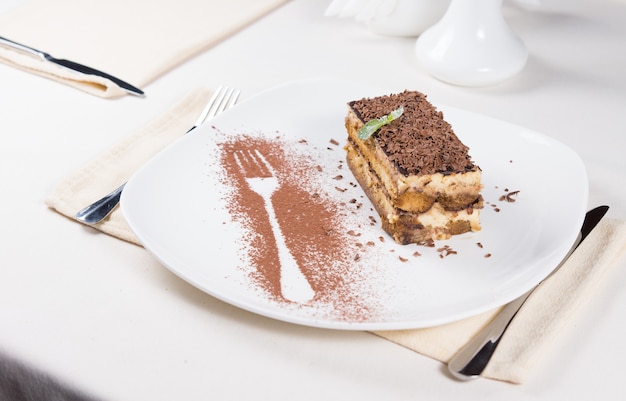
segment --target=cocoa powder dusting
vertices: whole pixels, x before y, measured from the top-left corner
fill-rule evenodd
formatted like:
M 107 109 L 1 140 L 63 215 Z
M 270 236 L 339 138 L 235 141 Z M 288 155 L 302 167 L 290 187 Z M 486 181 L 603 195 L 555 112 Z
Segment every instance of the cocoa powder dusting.
M 339 319 L 351 321 L 364 321 L 372 316 L 372 300 L 360 297 L 355 278 L 359 277 L 355 263 L 361 257 L 355 253 L 354 237 L 359 235 L 355 230 L 343 230 L 338 223 L 346 207 L 329 201 L 319 193 L 320 189 L 312 188 L 305 183 L 314 181 L 313 176 L 321 172 L 312 161 L 301 155 L 288 154 L 280 141 L 255 138 L 241 135 L 221 144 L 221 164 L 224 171 L 223 183 L 233 189 L 225 201 L 232 218 L 247 228 L 243 243 L 248 244 L 244 251 L 253 268 L 251 277 L 258 287 L 264 289 L 271 298 L 279 302 L 289 302 L 282 297 L 280 283 L 280 265 L 276 243 L 262 197 L 250 189 L 233 154 L 237 151 L 257 149 L 271 165 L 281 185 L 272 196 L 272 204 L 286 244 L 316 294 L 313 301 L 332 305 L 334 314 L 340 313 Z

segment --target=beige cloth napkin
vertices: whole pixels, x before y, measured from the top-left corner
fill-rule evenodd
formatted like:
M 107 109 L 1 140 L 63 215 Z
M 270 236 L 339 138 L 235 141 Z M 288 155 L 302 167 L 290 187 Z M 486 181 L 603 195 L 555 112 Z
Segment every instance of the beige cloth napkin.
M 62 181 L 46 200 L 47 206 L 73 219 L 76 213 L 86 206 L 99 199 L 129 179 L 131 175 L 160 151 L 182 136 L 194 125 L 210 98 L 211 92 L 203 88 L 198 88 L 183 99 L 168 112 L 143 128 L 132 134 L 128 138 L 102 154 L 90 163 Z M 140 245 L 140 243 L 126 222 L 120 210 L 116 208 L 106 220 L 95 226 L 98 230 L 132 243 Z
M 65 58 L 105 72 L 138 87 L 142 88 L 172 68 L 220 41 L 281 5 L 288 0 L 186 0 L 166 1 L 144 0 L 25 0 L 24 4 L 0 16 L 0 36 L 47 52 L 58 58 Z M 102 97 L 116 97 L 126 94 L 114 83 L 103 78 L 77 73 L 0 45 L 0 61 L 53 79 Z
M 483 377 L 519 383 L 527 379 L 533 368 L 548 351 L 550 345 L 574 318 L 577 310 L 589 299 L 600 284 L 602 279 L 626 251 L 626 222 L 605 217 L 560 270 L 540 285 L 529 298 L 501 341 L 492 360 L 483 373 Z M 211 95 L 208 90 L 198 89 L 184 99 L 169 112 L 136 133 L 63 181 L 46 201 L 48 206 L 71 218 L 81 208 L 102 196 L 128 179 L 130 175 L 159 151 L 183 135 L 194 122 Z M 498 309 L 468 319 L 436 327 L 423 329 L 379 332 L 375 334 L 439 361 L 447 362 L 456 351 L 469 340 L 494 317 Z M 125 222 L 118 208 L 106 221 L 95 227 L 101 231 L 133 243 L 140 244 Z
M 482 373 L 484 377 L 516 383 L 522 383 L 528 379 L 534 368 L 549 351 L 549 347 L 570 324 L 575 317 L 576 313 L 593 295 L 610 269 L 615 266 L 626 251 L 626 221 L 605 217 L 559 270 L 539 285 L 526 301 L 502 338 L 491 360 Z M 376 334 L 411 349 L 446 363 L 455 353 L 462 346 L 495 317 L 499 309 L 487 313 L 457 322 L 437 327 L 415 330 L 378 332 Z

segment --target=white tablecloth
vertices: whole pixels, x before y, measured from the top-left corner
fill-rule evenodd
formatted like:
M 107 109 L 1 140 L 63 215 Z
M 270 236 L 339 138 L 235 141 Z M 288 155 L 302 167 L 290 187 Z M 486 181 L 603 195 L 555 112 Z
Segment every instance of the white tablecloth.
M 0 65 L 0 172 L 2 186 L 0 216 L 0 351 L 52 375 L 74 388 L 104 400 L 308 399 L 403 399 L 478 400 L 583 399 L 617 400 L 622 393 L 626 296 L 626 261 L 617 266 L 596 296 L 579 315 L 573 327 L 552 350 L 531 380 L 520 386 L 485 380 L 459 384 L 446 375 L 442 364 L 367 333 L 318 330 L 270 320 L 220 302 L 180 280 L 139 247 L 96 232 L 50 211 L 42 201 L 61 179 L 152 120 L 200 84 L 212 88 L 222 83 L 243 89 L 243 98 L 285 81 L 324 76 L 368 81 L 400 90 L 410 88 L 428 93 L 431 99 L 515 123 L 551 136 L 576 149 L 586 164 L 590 182 L 590 205 L 610 204 L 612 217 L 626 219 L 626 132 L 626 24 L 626 3 L 614 0 L 553 2 L 550 11 L 529 11 L 505 5 L 505 16 L 530 49 L 530 61 L 520 76 L 497 87 L 471 89 L 452 86 L 436 81 L 421 70 L 413 57 L 414 40 L 374 36 L 352 21 L 323 17 L 326 1 L 295 0 L 148 86 L 146 98 L 102 99 L 4 65 Z

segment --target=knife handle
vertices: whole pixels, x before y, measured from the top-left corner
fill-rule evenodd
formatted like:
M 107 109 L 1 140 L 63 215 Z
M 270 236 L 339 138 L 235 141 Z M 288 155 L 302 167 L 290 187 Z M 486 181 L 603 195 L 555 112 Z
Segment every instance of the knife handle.
M 455 377 L 462 380 L 471 380 L 479 377 L 487 365 L 496 349 L 504 333 L 519 310 L 534 289 L 532 289 L 516 299 L 505 305 L 492 321 L 485 326 L 479 333 L 455 354 L 448 363 L 448 370 Z M 599 206 L 586 213 L 578 238 L 566 256 L 550 275 L 558 270 L 580 244 L 592 231 L 608 211 L 609 206 Z
M 483 330 L 456 353 L 448 363 L 448 369 L 455 378 L 463 380 L 469 380 L 478 378 L 483 371 L 493 355 L 502 336 L 524 302 L 531 293 L 531 290 L 503 307 L 497 315 Z
M 93 75 L 102 77 L 111 81 L 117 85 L 123 90 L 131 94 L 139 96 L 144 96 L 144 92 L 140 89 L 116 77 L 99 70 L 68 60 L 62 59 L 58 59 L 45 52 L 16 42 L 0 36 L 0 44 L 38 57 L 44 60 L 82 74 Z
M 46 53 L 33 48 L 13 41 L 4 37 L 0 36 L 0 44 L 34 55 L 45 59 Z

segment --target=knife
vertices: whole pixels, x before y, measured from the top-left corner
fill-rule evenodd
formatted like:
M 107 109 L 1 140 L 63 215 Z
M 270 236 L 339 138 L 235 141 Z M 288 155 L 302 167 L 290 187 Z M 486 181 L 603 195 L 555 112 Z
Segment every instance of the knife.
M 62 59 L 58 59 L 45 52 L 33 48 L 13 41 L 0 36 L 0 44 L 4 45 L 29 54 L 37 56 L 47 61 L 77 72 L 88 75 L 93 75 L 102 77 L 111 81 L 118 85 L 123 90 L 131 94 L 139 96 L 144 96 L 144 92 L 140 89 L 120 79 L 106 73 L 84 65 L 68 60 Z
M 469 342 L 456 353 L 448 363 L 448 370 L 456 379 L 467 380 L 478 378 L 487 365 L 495 351 L 505 331 L 525 301 L 537 286 L 504 306 L 494 319 Z M 609 206 L 599 206 L 587 212 L 584 221 L 577 239 L 569 252 L 551 274 L 560 268 L 574 251 L 597 225 L 608 211 Z

